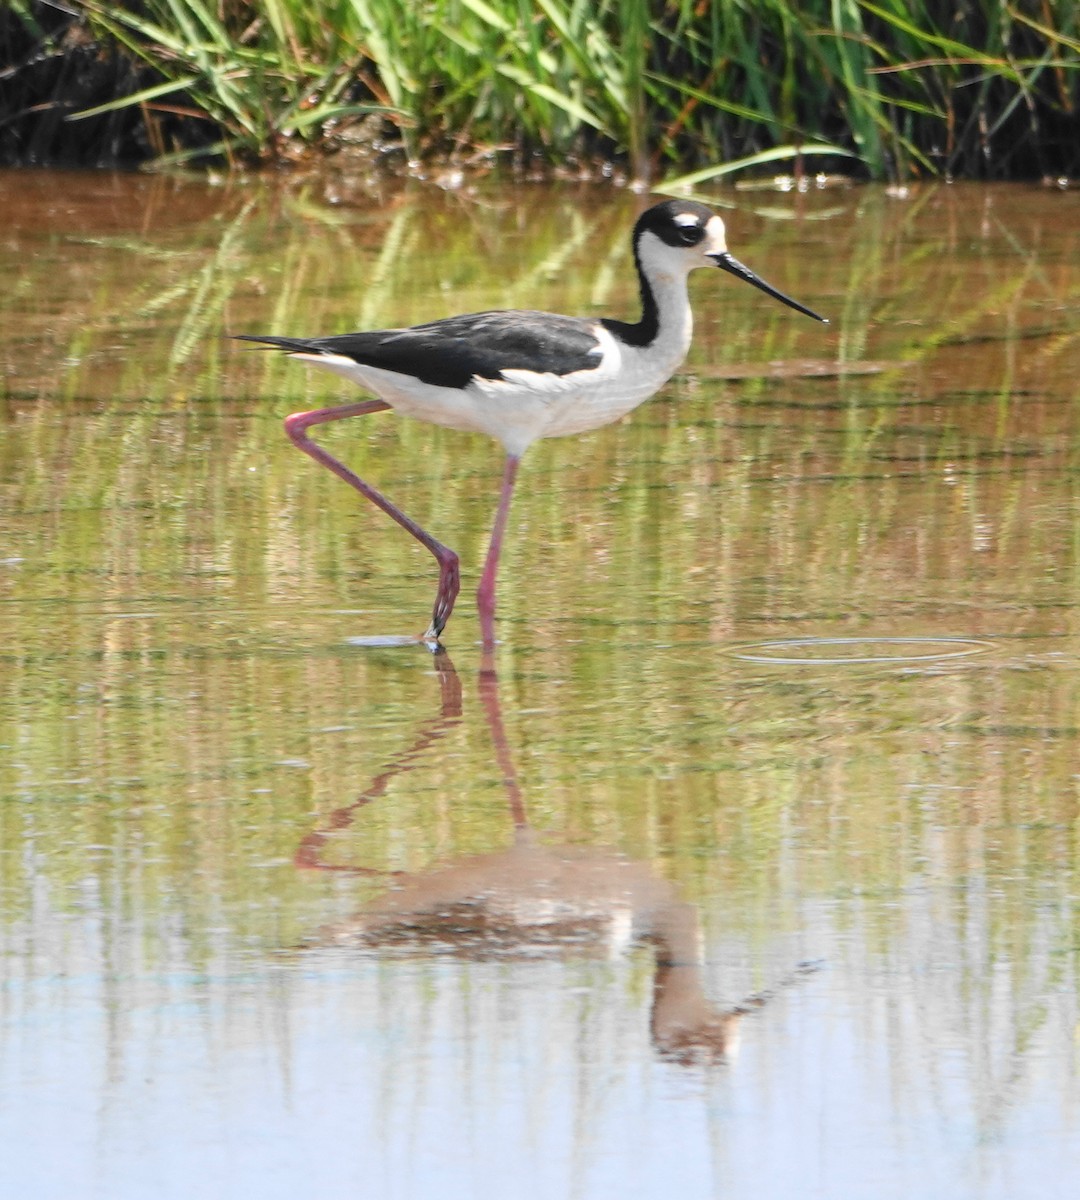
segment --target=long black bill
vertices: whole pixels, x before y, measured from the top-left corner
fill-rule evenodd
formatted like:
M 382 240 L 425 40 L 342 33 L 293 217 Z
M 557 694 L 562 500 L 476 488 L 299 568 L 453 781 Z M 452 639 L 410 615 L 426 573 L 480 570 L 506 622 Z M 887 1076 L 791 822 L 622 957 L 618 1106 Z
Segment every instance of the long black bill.
M 720 268 L 749 283 L 788 306 L 806 315 L 823 323 L 829 323 L 827 319 L 781 292 L 763 280 L 729 253 L 723 253 L 709 255 Z

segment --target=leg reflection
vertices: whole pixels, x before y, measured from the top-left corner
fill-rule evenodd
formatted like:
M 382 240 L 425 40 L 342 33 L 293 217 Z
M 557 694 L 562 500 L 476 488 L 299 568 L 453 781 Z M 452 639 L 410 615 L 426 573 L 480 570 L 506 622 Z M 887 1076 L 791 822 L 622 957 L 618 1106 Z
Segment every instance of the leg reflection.
M 363 875 L 394 877 L 403 873 L 351 865 L 327 863 L 322 856 L 333 835 L 349 827 L 360 809 L 383 795 L 391 782 L 415 769 L 431 746 L 446 735 L 462 718 L 462 692 L 461 681 L 446 652 L 440 647 L 434 652 L 434 662 L 440 686 L 440 704 L 438 714 L 422 725 L 413 742 L 401 755 L 390 761 L 365 790 L 352 802 L 333 811 L 326 823 L 304 837 L 294 855 L 294 864 L 300 868 Z

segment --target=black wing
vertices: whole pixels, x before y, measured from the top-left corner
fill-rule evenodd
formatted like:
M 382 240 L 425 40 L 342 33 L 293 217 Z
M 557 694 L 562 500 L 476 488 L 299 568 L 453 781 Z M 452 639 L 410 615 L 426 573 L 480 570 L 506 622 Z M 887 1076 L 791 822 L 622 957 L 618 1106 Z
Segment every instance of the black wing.
M 265 343 L 293 352 L 324 352 L 348 357 L 360 364 L 397 372 L 440 387 L 464 388 L 473 378 L 499 380 L 508 369 L 564 375 L 598 366 L 601 349 L 594 322 L 578 318 L 525 310 L 487 312 L 457 316 L 410 328 L 356 333 L 311 339 L 269 336 L 237 335 L 240 339 Z

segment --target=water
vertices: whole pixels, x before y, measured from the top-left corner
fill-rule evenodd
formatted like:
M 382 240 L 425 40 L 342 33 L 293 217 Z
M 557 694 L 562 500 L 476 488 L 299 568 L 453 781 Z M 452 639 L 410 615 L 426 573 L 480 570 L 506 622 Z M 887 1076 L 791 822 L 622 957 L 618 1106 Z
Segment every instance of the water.
M 688 366 L 662 394 L 618 426 L 532 449 L 522 470 L 500 577 L 499 647 L 485 660 L 472 601 L 502 468 L 497 446 L 378 414 L 319 436 L 461 555 L 466 582 L 441 655 L 390 643 L 426 627 L 436 578 L 428 555 L 285 441 L 283 415 L 354 395 L 334 380 L 224 340 L 225 332 L 334 332 L 505 305 L 633 315 L 626 236 L 635 200 L 594 190 L 379 190 L 346 179 L 270 184 L 30 173 L 0 175 L 0 366 L 0 1144 L 11 1194 L 45 1197 L 295 1196 L 462 1197 L 1066 1197 L 1080 1171 L 1078 848 L 1080 685 L 1079 194 L 1017 187 L 725 193 L 732 251 L 776 285 L 833 318 L 826 330 L 721 275 L 693 277 L 697 333 Z

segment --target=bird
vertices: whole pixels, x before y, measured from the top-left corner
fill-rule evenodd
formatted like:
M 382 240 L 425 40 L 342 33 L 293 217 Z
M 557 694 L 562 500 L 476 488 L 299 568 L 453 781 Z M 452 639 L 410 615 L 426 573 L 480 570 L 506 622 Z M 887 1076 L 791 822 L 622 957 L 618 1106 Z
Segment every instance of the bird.
M 687 283 L 693 269 L 720 268 L 801 313 L 826 324 L 828 320 L 763 280 L 728 251 L 724 221 L 710 207 L 692 200 L 667 199 L 644 210 L 633 225 L 631 240 L 642 311 L 636 322 L 525 310 L 486 311 L 453 316 L 414 326 L 310 338 L 236 333 L 236 339 L 283 351 L 301 362 L 331 371 L 373 393 L 373 398 L 289 415 L 285 420 L 286 434 L 298 448 L 329 469 L 397 522 L 434 556 L 440 572 L 430 625 L 417 641 L 438 646 L 460 590 L 460 558 L 387 498 L 312 439 L 308 430 L 331 421 L 389 410 L 446 427 L 489 435 L 502 444 L 506 458 L 492 533 L 476 596 L 483 647 L 495 645 L 495 590 L 500 555 L 521 457 L 536 440 L 584 433 L 620 419 L 655 394 L 683 363 L 691 343 L 692 319 Z

